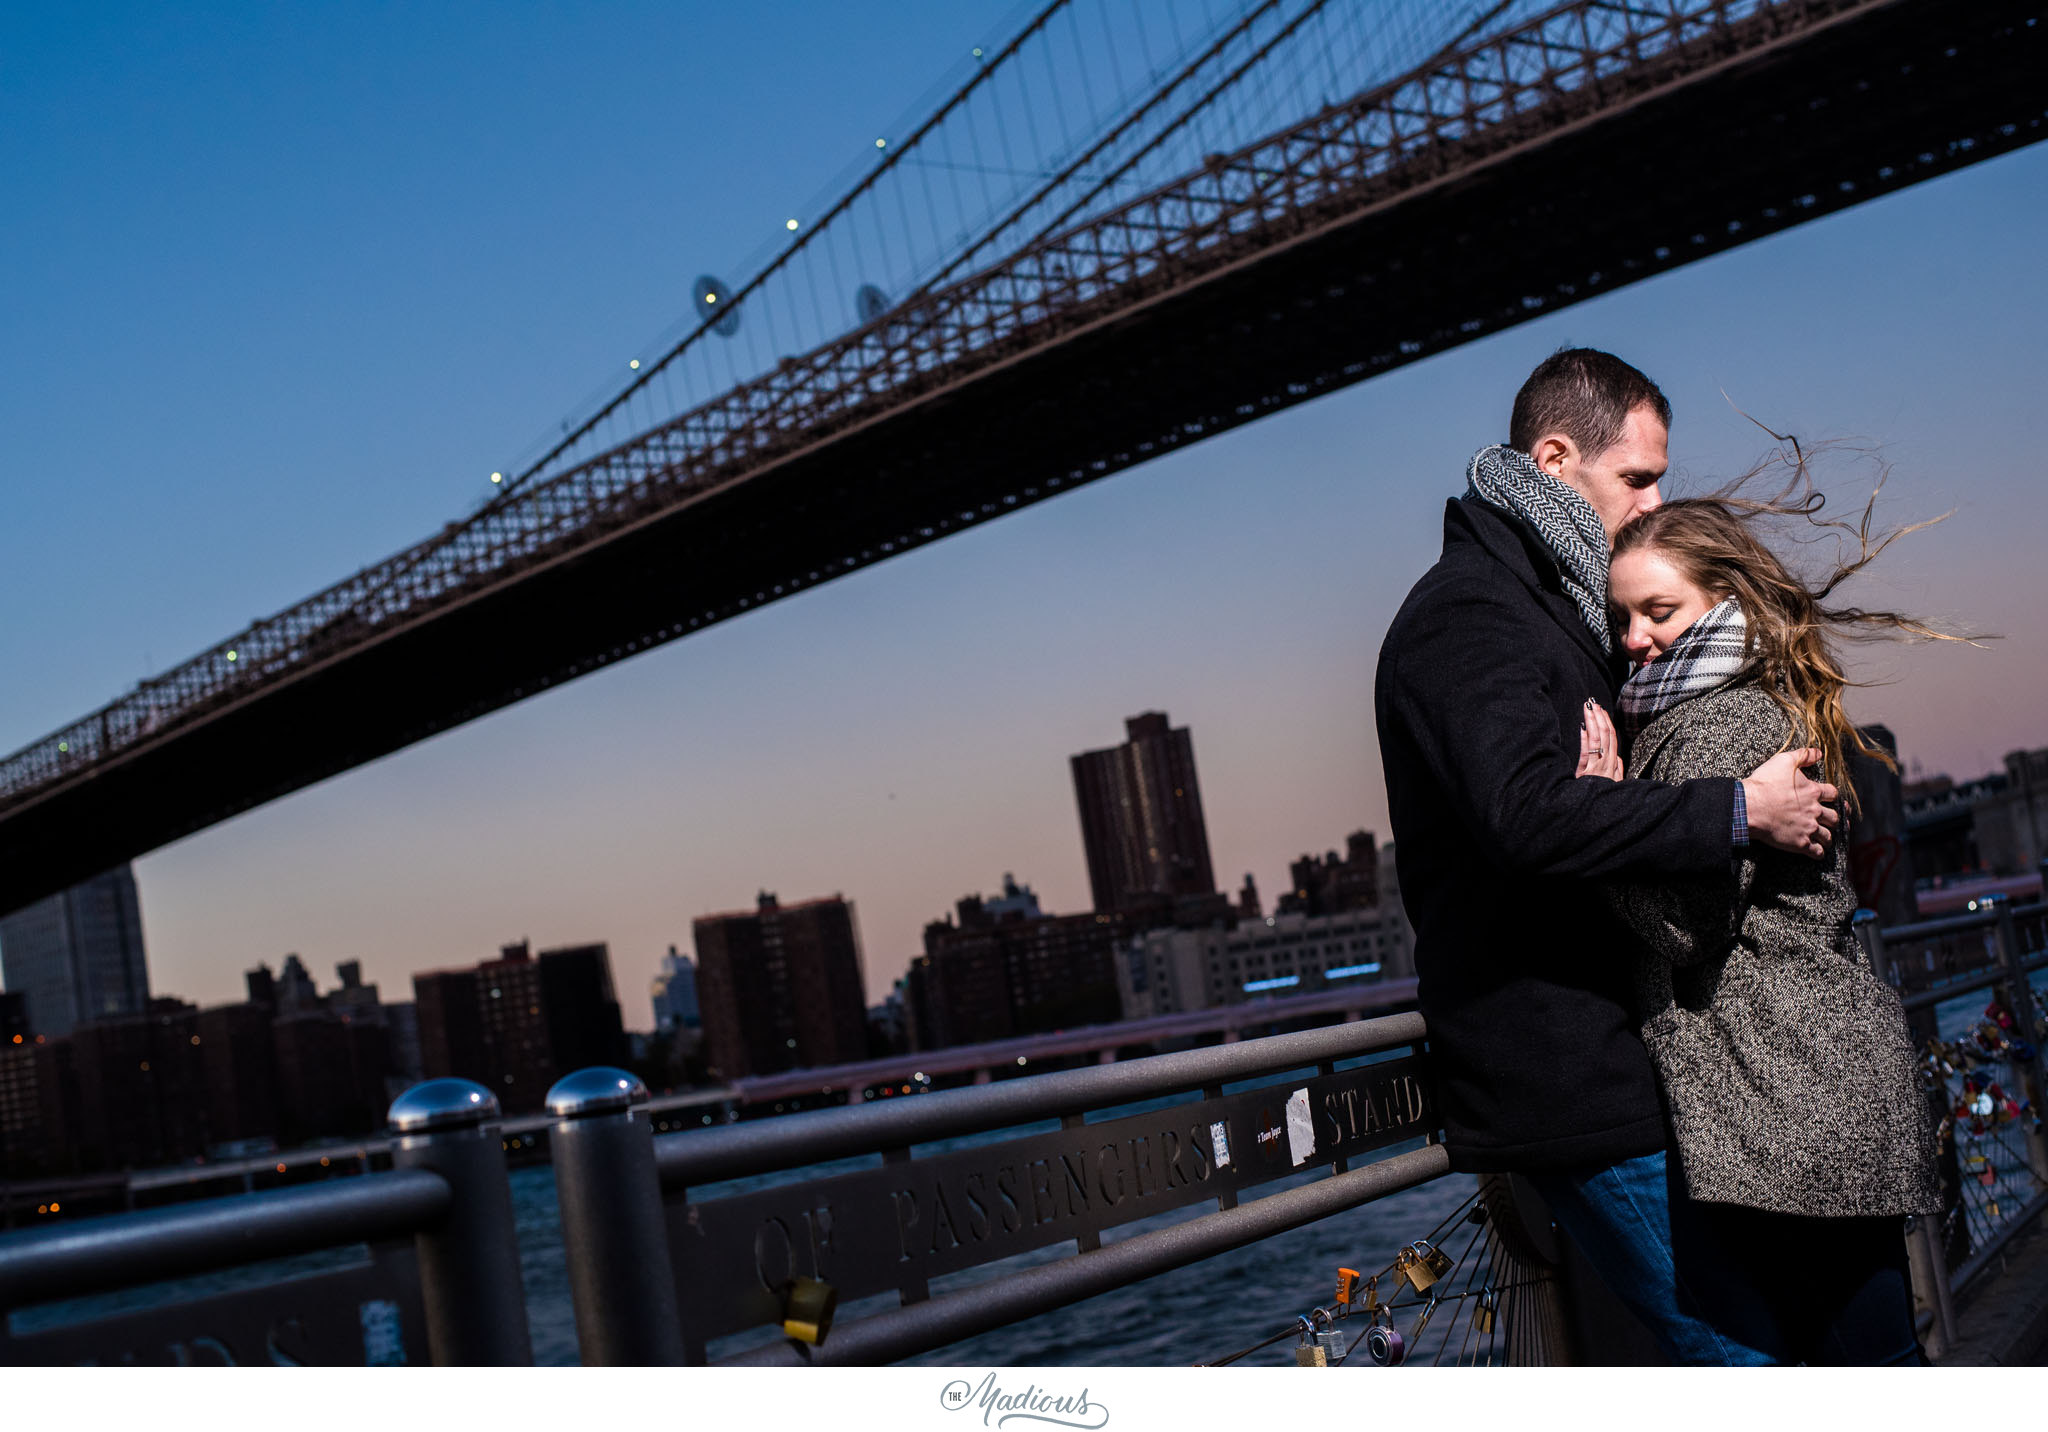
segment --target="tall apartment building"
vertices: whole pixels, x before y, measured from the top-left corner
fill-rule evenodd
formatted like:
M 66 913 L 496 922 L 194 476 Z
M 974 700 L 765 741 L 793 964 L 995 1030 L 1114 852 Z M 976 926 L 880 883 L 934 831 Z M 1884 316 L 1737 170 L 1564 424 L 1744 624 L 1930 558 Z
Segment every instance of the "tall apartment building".
M 919 1048 L 940 1048 L 1112 1021 L 1119 1016 L 1114 954 L 1128 925 L 1124 917 L 1091 912 L 1064 916 L 1043 915 L 1032 892 L 1005 874 L 1003 895 L 992 901 L 969 895 L 956 903 L 956 917 L 926 925 L 923 956 L 913 963 L 908 985 L 907 1021 Z
M 421 1069 L 426 1077 L 456 1076 L 474 1079 L 494 1089 L 507 1113 L 538 1111 L 548 1088 L 561 1076 L 592 1064 L 617 1064 L 625 1055 L 622 1021 L 612 982 L 607 945 L 595 944 L 531 953 L 527 941 L 503 946 L 500 958 L 466 970 L 426 972 L 413 976 Z
M 131 866 L 123 865 L 0 918 L 0 984 L 27 997 L 27 1018 L 33 1029 L 51 1039 L 65 1035 L 81 1022 L 139 1014 L 149 1006 L 149 990 L 137 893 Z
M 853 906 L 840 895 L 784 906 L 764 890 L 755 910 L 709 915 L 692 922 L 697 961 L 697 992 L 708 1064 L 725 1079 L 854 1061 L 867 1057 L 866 1003 Z
M 18 1044 L 11 1033 L 0 1045 L 0 1172 L 9 1178 L 30 1178 L 60 1173 L 69 1170 L 77 1120 L 75 1080 L 72 1076 L 70 1042 L 27 1035 Z
M 269 1002 L 247 1002 L 201 1009 L 196 1021 L 209 1126 L 209 1145 L 219 1150 L 259 1149 L 276 1139 L 279 1129 L 277 1062 L 273 1032 L 274 1008 Z
M 141 1168 L 181 1161 L 202 1153 L 207 1145 L 205 1085 L 197 1007 L 173 998 L 152 999 L 144 1012 L 79 1023 L 68 1039 L 77 1083 L 78 1125 L 74 1134 L 75 1153 L 83 1170 Z
M 1291 888 L 1276 902 L 1276 913 L 1299 913 L 1309 915 L 1324 915 L 1377 907 L 1380 894 L 1380 864 L 1373 833 L 1360 829 L 1349 834 L 1343 857 L 1333 850 L 1320 858 L 1305 854 L 1290 866 Z
M 1170 913 L 1174 901 L 1216 894 L 1189 729 L 1171 728 L 1165 713 L 1149 712 L 1126 719 L 1127 741 L 1121 746 L 1076 754 L 1071 762 L 1095 912 L 1104 916 L 1163 903 Z
M 299 957 L 292 955 L 277 976 L 264 964 L 246 973 L 249 1001 L 200 1010 L 196 1019 L 209 1148 L 220 1156 L 256 1152 L 272 1144 L 290 1145 L 324 1137 L 362 1135 L 380 1129 L 396 1083 L 390 1024 L 392 1008 L 378 1003 L 376 986 L 361 983 L 359 962 L 338 965 L 339 987 L 321 995 Z

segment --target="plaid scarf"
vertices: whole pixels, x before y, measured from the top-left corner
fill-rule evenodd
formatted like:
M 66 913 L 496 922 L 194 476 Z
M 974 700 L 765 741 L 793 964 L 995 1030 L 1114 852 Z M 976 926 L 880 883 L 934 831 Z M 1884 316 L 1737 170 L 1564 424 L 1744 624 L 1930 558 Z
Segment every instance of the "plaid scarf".
M 1636 734 L 1654 718 L 1686 699 L 1717 689 L 1735 679 L 1747 665 L 1746 622 L 1736 599 L 1730 596 L 1701 616 L 1662 654 L 1641 666 L 1622 686 L 1619 699 L 1621 733 L 1625 750 L 1633 745 Z
M 1516 516 L 1532 528 L 1559 564 L 1566 589 L 1604 652 L 1612 656 L 1612 639 L 1606 611 L 1610 544 L 1599 516 L 1585 496 L 1539 468 L 1527 454 L 1505 445 L 1493 445 L 1476 452 L 1468 467 L 1468 498 L 1475 497 Z

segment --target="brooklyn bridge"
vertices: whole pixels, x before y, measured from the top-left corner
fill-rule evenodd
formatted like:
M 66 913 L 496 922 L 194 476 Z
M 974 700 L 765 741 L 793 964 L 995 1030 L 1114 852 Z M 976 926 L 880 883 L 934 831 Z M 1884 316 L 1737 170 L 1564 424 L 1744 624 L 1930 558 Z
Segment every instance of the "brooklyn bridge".
M 702 277 L 670 345 L 491 481 L 487 501 L 417 543 L 243 630 L 0 761 L 0 911 L 589 671 L 1276 411 L 1583 300 L 2027 144 L 2048 133 L 2048 25 L 2030 0 L 1589 0 L 1564 5 L 1407 3 L 1368 9 L 1332 0 L 1244 0 L 1194 38 L 1129 37 L 1095 0 L 1051 0 L 905 133 L 876 136 L 871 160 L 821 214 L 790 219 L 786 240 L 750 271 Z

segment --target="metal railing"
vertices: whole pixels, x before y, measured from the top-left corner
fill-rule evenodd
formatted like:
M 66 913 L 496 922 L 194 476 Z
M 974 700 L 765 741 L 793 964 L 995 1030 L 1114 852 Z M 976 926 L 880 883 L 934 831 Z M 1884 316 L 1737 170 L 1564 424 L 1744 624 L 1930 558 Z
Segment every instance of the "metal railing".
M 743 1363 L 867 1363 L 896 1360 L 1298 1227 L 1447 1173 L 1417 1014 L 1408 1013 L 1214 1047 L 657 1136 L 644 1085 L 622 1070 L 583 1069 L 549 1091 L 548 1132 L 579 1351 L 585 1364 L 703 1363 L 711 1342 L 759 1328 L 789 1336 L 726 1359 Z M 143 1361 L 528 1363 L 532 1357 L 499 1110 L 488 1090 L 462 1079 L 416 1085 L 392 1107 L 392 1170 L 0 1234 L 0 1359 L 16 1363 Z M 37 1326 L 40 1304 L 366 1244 L 368 1260 L 250 1287 Z M 960 1293 L 932 1295 L 934 1278 L 1067 1244 L 1072 1252 Z M 824 1343 L 836 1302 L 892 1294 L 900 1305 L 840 1325 Z M 1138 1219 L 1207 1202 L 1215 1207 L 1176 1225 L 1102 1237 Z M 837 1161 L 842 1168 L 770 1187 L 713 1186 Z M 1272 1193 L 1263 1186 L 1320 1169 L 1329 1175 Z
M 901 1304 L 838 1328 L 826 1344 L 779 1340 L 728 1359 L 753 1365 L 892 1362 L 1326 1217 L 1448 1172 L 1420 1047 L 1425 1028 L 1419 1015 L 1405 1014 L 1268 1038 L 657 1139 L 653 1158 L 665 1203 L 667 1247 L 683 1309 L 679 1360 L 704 1361 L 710 1341 L 756 1327 L 790 1324 L 790 1299 L 821 1283 L 846 1300 L 893 1293 Z M 872 1166 L 797 1183 L 697 1199 L 705 1186 L 858 1155 Z M 932 1280 L 1063 1243 L 1074 1253 L 964 1290 L 933 1295 Z M 1211 1202 L 1215 1212 L 1104 1244 L 1103 1233 L 1159 1212 Z M 1059 1129 L 918 1154 L 917 1147 L 1056 1118 Z M 1245 1197 L 1270 1181 L 1324 1166 L 1332 1176 L 1255 1199 Z M 1192 1099 L 1146 1112 L 1088 1116 L 1178 1094 Z M 1314 1075 L 1227 1093 L 1224 1086 L 1313 1068 Z M 1420 1138 L 1424 1146 L 1351 1168 L 1360 1157 Z M 612 1360 L 613 1349 L 585 1344 L 585 1360 Z M 1339 1069 L 1340 1064 L 1404 1049 L 1419 1051 Z
M 1938 1219 L 1916 1218 L 1908 1238 L 1919 1319 L 1935 1356 L 1957 1343 L 1956 1301 L 2048 1207 L 2048 1142 L 2043 1135 L 2044 1047 L 2048 1036 L 2030 976 L 2048 964 L 2048 903 L 2016 908 L 2005 894 L 1983 895 L 1963 914 L 1879 931 L 1870 912 L 1858 912 L 1858 927 L 1878 975 L 1898 990 L 1920 1049 L 1947 1205 Z M 1936 1021 L 1939 1007 L 1989 992 L 1984 1011 L 1945 1032 Z
M 524 1364 L 531 1352 L 496 1099 L 479 1084 L 439 1078 L 414 1087 L 391 1106 L 394 1166 L 389 1172 L 28 1229 L 0 1236 L 0 1358 L 10 1363 L 212 1362 L 351 1363 Z M 21 1325 L 20 1310 L 53 1301 L 237 1268 L 284 1256 L 342 1250 L 367 1244 L 368 1259 L 256 1286 L 42 1326 Z

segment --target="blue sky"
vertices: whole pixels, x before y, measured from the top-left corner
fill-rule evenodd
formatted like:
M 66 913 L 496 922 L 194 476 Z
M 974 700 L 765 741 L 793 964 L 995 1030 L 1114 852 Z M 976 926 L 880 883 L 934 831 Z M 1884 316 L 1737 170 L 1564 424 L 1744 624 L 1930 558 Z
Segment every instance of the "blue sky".
M 698 913 L 747 904 L 762 886 L 794 899 L 841 890 L 858 904 L 871 989 L 900 974 L 924 922 L 1012 870 L 1061 911 L 1088 897 L 1066 756 L 1119 739 L 1124 716 L 1155 707 L 1192 726 L 1220 881 L 1278 887 L 1289 859 L 1386 821 L 1369 705 L 1372 667 L 1386 620 L 1437 549 L 1442 509 L 1472 449 L 1503 436 L 1508 399 L 1531 364 L 1564 341 L 1612 347 L 1655 376 L 1675 403 L 1674 463 L 1696 482 L 1739 470 L 1761 446 L 1721 393 L 1780 428 L 1882 444 L 1895 516 L 1956 515 L 1895 549 L 1865 596 L 2006 636 L 1991 649 L 1878 652 L 1851 709 L 1897 728 L 1909 759 L 1967 776 L 2048 737 L 2042 634 L 2048 524 L 2035 422 L 2048 380 L 2040 235 L 2048 218 L 2048 152 L 2036 147 L 1819 221 L 1358 386 L 661 648 L 183 841 L 138 862 L 155 987 L 209 1003 L 238 996 L 242 968 L 298 950 L 322 979 L 353 957 L 396 998 L 413 970 L 486 958 L 502 940 L 610 941 L 629 1025 L 647 1023 L 646 977 Z M 163 667 L 467 512 L 485 480 L 680 314 L 696 273 L 732 271 L 1008 16 L 1000 5 L 905 3 L 889 6 L 48 7 L 0 17 L 0 415 L 9 441 L 0 463 L 0 748 L 13 749 Z

